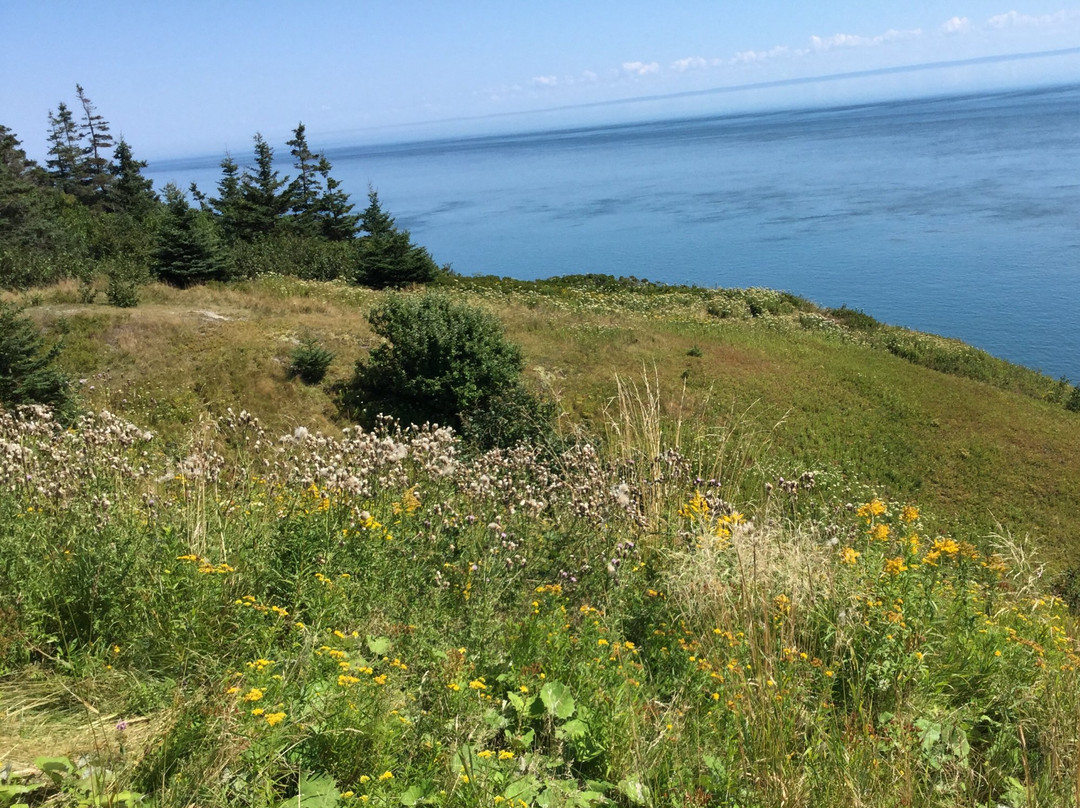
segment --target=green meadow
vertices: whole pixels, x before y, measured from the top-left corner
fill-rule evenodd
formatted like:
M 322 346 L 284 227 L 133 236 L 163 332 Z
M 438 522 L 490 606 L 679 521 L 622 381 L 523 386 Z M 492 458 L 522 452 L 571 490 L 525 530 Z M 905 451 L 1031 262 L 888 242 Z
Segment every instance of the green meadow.
M 1080 414 L 1069 409 L 1075 388 L 954 342 L 765 289 L 710 290 L 589 276 L 530 282 L 442 275 L 434 285 L 495 317 L 524 355 L 526 387 L 556 407 L 555 431 L 545 443 L 480 452 L 440 425 L 355 427 L 339 414 L 340 388 L 379 341 L 366 316 L 388 293 L 346 284 L 264 275 L 251 280 L 189 286 L 143 285 L 135 308 L 105 305 L 106 290 L 68 280 L 8 295 L 61 349 L 57 362 L 77 383 L 84 416 L 69 426 L 34 408 L 0 414 L 0 805 L 311 806 L 1064 806 L 1080 804 L 1080 656 L 1073 608 L 1080 599 Z M 324 381 L 307 385 L 289 372 L 290 358 L 305 340 L 334 354 Z

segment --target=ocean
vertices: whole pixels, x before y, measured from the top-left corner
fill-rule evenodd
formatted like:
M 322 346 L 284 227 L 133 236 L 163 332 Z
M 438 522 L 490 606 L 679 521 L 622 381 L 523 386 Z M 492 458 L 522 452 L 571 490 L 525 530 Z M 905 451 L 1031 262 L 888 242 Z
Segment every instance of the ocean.
M 668 283 L 728 287 L 762 286 L 786 290 L 828 306 L 856 307 L 883 321 L 964 340 L 997 356 L 1080 383 L 1080 85 L 1009 92 L 600 126 L 477 137 L 330 148 L 333 173 L 362 209 L 369 184 L 378 190 L 381 203 L 435 258 L 463 274 L 490 274 L 527 279 L 574 273 L 608 273 Z M 146 173 L 158 187 L 169 181 L 213 191 L 222 154 L 205 158 L 153 162 Z M 287 146 L 274 144 L 284 173 L 290 173 Z M 233 154 L 242 165 L 251 155 Z

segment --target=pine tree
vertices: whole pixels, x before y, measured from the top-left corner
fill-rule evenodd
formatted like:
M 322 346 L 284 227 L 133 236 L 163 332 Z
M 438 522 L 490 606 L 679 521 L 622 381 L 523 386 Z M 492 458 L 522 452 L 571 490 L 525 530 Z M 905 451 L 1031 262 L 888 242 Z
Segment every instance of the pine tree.
M 83 118 L 78 130 L 82 145 L 80 158 L 81 168 L 80 182 L 85 187 L 84 198 L 88 201 L 101 200 L 104 196 L 112 177 L 109 169 L 110 161 L 106 153 L 113 148 L 114 143 L 108 122 L 96 112 L 96 108 L 86 95 L 82 86 L 76 83 L 76 93 L 83 110 Z
M 241 215 L 242 197 L 240 185 L 240 168 L 228 153 L 220 164 L 222 176 L 218 183 L 218 196 L 209 198 L 209 205 L 221 225 L 222 231 L 227 241 L 232 243 L 241 238 Z
M 240 202 L 237 212 L 238 236 L 245 240 L 254 240 L 262 236 L 272 235 L 279 230 L 283 216 L 292 206 L 292 196 L 288 177 L 281 178 L 273 166 L 273 150 L 258 132 L 255 136 L 256 167 L 254 171 L 245 171 L 239 185 Z
M 15 235 L 21 231 L 32 214 L 32 210 L 39 191 L 32 178 L 35 165 L 27 156 L 15 134 L 7 126 L 0 125 L 0 246 L 14 240 Z
M 135 160 L 129 144 L 121 137 L 116 146 L 113 161 L 108 168 L 111 178 L 108 188 L 108 207 L 112 210 L 126 213 L 137 219 L 144 217 L 157 204 L 158 199 L 153 190 L 153 182 L 142 176 L 141 170 L 147 167 L 146 161 Z
M 289 188 L 292 199 L 292 229 L 303 235 L 315 235 L 319 229 L 319 203 L 323 190 L 320 181 L 320 161 L 317 156 L 311 152 L 306 140 L 305 127 L 301 121 L 294 131 L 294 138 L 286 142 L 294 159 L 294 166 L 299 173 Z
M 424 283 L 433 280 L 439 269 L 426 249 L 412 244 L 408 230 L 398 230 L 393 217 L 383 210 L 375 190 L 369 189 L 369 206 L 361 214 L 360 227 L 366 234 L 360 238 L 360 258 L 357 279 L 361 284 L 377 288 L 400 287 L 413 283 Z
M 46 162 L 53 185 L 64 193 L 75 194 L 78 186 L 81 182 L 80 169 L 82 151 L 79 139 L 78 129 L 71 111 L 64 103 L 60 101 L 56 113 L 49 111 L 50 132 L 48 138 L 50 145 L 48 152 L 51 157 Z
M 318 202 L 318 215 L 321 236 L 331 241 L 347 241 L 356 237 L 361 216 L 352 212 L 355 207 L 347 193 L 342 190 L 340 182 L 330 176 L 331 165 L 325 157 L 321 157 L 317 170 L 323 178 L 326 190 Z
M 74 414 L 75 401 L 70 382 L 64 374 L 54 368 L 53 364 L 60 351 L 59 343 L 47 349 L 44 339 L 36 325 L 9 304 L 0 302 L 0 406 L 7 408 L 31 404 L 40 404 L 53 407 L 62 421 L 69 420 Z
M 225 268 L 213 222 L 206 214 L 191 207 L 180 189 L 170 182 L 165 188 L 166 214 L 159 231 L 157 245 L 153 253 L 153 268 L 158 277 L 168 283 L 182 287 L 210 280 L 222 279 L 225 275 Z

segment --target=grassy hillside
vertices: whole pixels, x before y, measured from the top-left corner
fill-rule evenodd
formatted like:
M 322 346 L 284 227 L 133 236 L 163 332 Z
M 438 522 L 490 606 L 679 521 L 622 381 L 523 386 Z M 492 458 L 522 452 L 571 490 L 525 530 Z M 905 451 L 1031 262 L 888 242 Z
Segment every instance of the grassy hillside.
M 526 355 L 531 384 L 561 404 L 564 445 L 557 456 L 530 446 L 470 455 L 448 430 L 426 427 L 366 432 L 338 422 L 331 390 L 374 343 L 364 316 L 379 294 L 343 285 L 265 278 L 244 285 L 148 289 L 135 310 L 80 303 L 75 285 L 40 289 L 27 298 L 31 316 L 64 341 L 63 359 L 95 414 L 66 429 L 38 413 L 0 415 L 0 805 L 313 806 L 740 806 L 1074 806 L 1080 803 L 1080 652 L 1076 618 L 1049 589 L 1044 560 L 1074 565 L 1080 417 L 1064 408 L 1061 385 L 954 343 L 886 327 L 773 292 L 672 289 L 588 279 L 539 283 L 452 279 L 455 293 L 495 313 Z M 307 387 L 286 373 L 292 348 L 307 335 L 338 353 L 324 385 Z
M 498 315 L 511 339 L 523 346 L 529 374 L 536 388 L 560 403 L 563 429 L 603 438 L 612 426 L 608 409 L 620 383 L 642 387 L 647 378 L 671 429 L 681 420 L 683 439 L 723 436 L 749 450 L 740 498 L 759 503 L 766 483 L 814 470 L 834 496 L 853 499 L 873 491 L 921 503 L 947 530 L 970 529 L 983 534 L 1003 528 L 1019 536 L 1031 534 L 1051 560 L 1067 565 L 1080 560 L 1080 416 L 1062 408 L 1068 389 L 1052 379 L 993 358 L 960 343 L 863 321 L 842 310 L 830 316 L 805 301 L 764 290 L 733 292 L 613 284 L 587 279 L 531 283 L 456 278 L 454 291 Z M 375 342 L 364 316 L 381 294 L 351 286 L 268 277 L 251 283 L 180 290 L 152 285 L 136 310 L 76 303 L 76 287 L 61 285 L 36 292 L 29 313 L 65 338 L 64 364 L 79 378 L 88 404 L 107 408 L 168 437 L 186 435 L 189 422 L 234 408 L 256 413 L 275 430 L 300 425 L 332 432 L 340 429 L 329 383 L 350 376 L 354 362 Z M 310 333 L 337 354 L 327 385 L 313 388 L 287 378 L 288 357 L 297 340 Z M 913 363 L 907 356 L 952 371 L 947 373 Z

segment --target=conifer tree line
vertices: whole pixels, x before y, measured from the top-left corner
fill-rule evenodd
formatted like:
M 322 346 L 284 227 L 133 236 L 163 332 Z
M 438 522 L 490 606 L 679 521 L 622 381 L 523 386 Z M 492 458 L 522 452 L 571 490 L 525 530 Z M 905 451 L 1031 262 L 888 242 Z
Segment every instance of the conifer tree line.
M 326 155 L 311 150 L 303 123 L 299 123 L 286 143 L 295 173 L 284 175 L 275 166 L 273 146 L 256 133 L 251 164 L 243 166 L 230 154 L 221 161 L 221 177 L 215 189 L 206 193 L 193 184 L 186 192 L 170 183 L 158 194 L 142 172 L 146 167 L 123 137 L 117 137 L 81 85 L 76 85 L 74 104 L 60 103 L 47 113 L 47 158 L 43 166 L 28 158 L 16 133 L 0 123 L 0 287 L 18 289 L 70 277 L 78 277 L 90 298 L 96 277 L 107 276 L 111 302 L 134 306 L 140 284 L 155 279 L 180 286 L 272 272 L 325 280 L 340 278 L 379 288 L 431 281 L 442 271 L 381 206 L 376 190 L 369 188 L 367 206 L 359 211 L 334 175 Z

